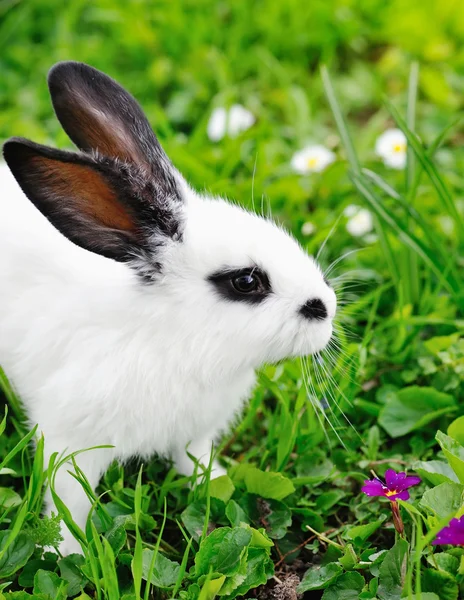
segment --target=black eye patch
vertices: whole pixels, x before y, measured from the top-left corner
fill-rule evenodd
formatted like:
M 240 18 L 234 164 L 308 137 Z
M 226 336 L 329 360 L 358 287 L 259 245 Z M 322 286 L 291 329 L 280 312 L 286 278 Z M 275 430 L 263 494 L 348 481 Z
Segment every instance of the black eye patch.
M 263 301 L 271 292 L 271 288 L 270 281 L 266 273 L 257 267 L 249 267 L 240 269 L 233 269 L 225 268 L 212 274 L 207 278 L 212 284 L 217 292 L 225 299 L 231 301 L 240 301 L 252 304 L 256 304 Z

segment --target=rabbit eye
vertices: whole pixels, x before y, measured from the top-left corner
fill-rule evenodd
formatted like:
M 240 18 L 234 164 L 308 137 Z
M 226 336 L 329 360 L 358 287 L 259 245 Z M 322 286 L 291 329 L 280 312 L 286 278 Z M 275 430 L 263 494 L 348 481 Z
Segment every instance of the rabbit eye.
M 252 293 L 257 290 L 261 283 L 257 275 L 250 273 L 251 274 L 242 275 L 235 277 L 231 280 L 233 286 L 238 292 L 247 294 Z
M 235 301 L 242 301 L 250 303 L 258 303 L 265 299 L 271 292 L 271 287 L 269 279 L 265 272 L 264 272 L 257 267 L 234 270 L 226 268 L 209 276 L 208 280 L 214 285 L 216 289 L 225 299 Z

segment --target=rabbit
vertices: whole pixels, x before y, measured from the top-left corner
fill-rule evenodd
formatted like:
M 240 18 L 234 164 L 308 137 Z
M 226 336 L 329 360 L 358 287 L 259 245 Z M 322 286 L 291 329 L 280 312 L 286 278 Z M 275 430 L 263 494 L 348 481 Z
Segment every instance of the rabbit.
M 225 200 L 194 191 L 170 162 L 137 101 L 110 77 L 90 66 L 76 62 L 60 62 L 49 71 L 48 84 L 56 116 L 79 151 L 58 150 L 21 138 L 12 138 L 4 143 L 0 201 L 0 363 L 23 402 L 29 421 L 44 435 L 46 461 L 55 451 L 64 454 L 99 445 L 112 446 L 83 452 L 75 458 L 94 489 L 111 461 L 157 455 L 172 459 L 179 474 L 192 475 L 196 460 L 208 465 L 212 444 L 240 414 L 256 383 L 256 370 L 264 364 L 321 351 L 330 340 L 338 300 L 318 265 L 280 225 Z M 84 527 L 91 505 L 84 492 L 65 466 L 58 471 L 55 488 L 79 526 Z M 61 553 L 80 551 L 79 544 L 64 526 Z M 49 490 L 45 499 L 47 513 L 55 510 Z M 212 478 L 226 471 L 214 461 Z

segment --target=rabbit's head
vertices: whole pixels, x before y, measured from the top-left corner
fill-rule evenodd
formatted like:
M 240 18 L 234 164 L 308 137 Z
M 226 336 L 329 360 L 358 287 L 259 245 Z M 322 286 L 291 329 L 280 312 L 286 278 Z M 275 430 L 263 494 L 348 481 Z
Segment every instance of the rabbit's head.
M 227 353 L 235 363 L 257 365 L 291 356 L 310 354 L 322 349 L 330 340 L 337 299 L 317 265 L 288 233 L 271 221 L 223 200 L 198 194 L 192 190 L 168 159 L 137 102 L 111 78 L 82 63 L 67 62 L 56 65 L 49 74 L 49 87 L 57 116 L 68 135 L 80 149 L 78 153 L 56 150 L 19 138 L 10 139 L 4 146 L 5 159 L 25 194 L 55 227 L 71 241 L 89 251 L 126 264 L 129 271 L 137 273 L 136 283 L 148 306 L 153 306 L 153 318 L 162 315 L 184 340 L 200 339 L 216 352 Z

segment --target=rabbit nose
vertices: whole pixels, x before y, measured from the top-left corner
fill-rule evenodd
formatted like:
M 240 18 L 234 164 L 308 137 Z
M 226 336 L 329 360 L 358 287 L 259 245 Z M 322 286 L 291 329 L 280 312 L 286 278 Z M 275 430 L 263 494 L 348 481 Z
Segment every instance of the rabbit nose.
M 314 298 L 307 301 L 300 309 L 300 314 L 304 317 L 310 320 L 318 320 L 320 321 L 326 319 L 328 315 L 327 309 L 325 305 L 322 300 L 318 298 Z

